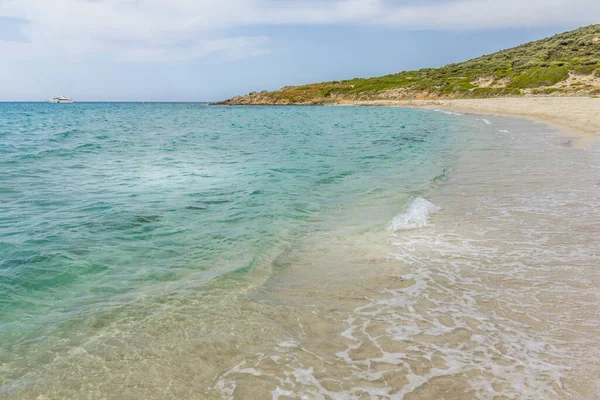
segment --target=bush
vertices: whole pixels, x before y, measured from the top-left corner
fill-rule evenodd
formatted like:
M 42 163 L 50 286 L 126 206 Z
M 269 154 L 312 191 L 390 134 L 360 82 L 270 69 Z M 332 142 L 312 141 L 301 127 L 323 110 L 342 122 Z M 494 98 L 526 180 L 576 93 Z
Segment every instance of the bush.
M 331 95 L 332 89 L 333 88 L 325 88 L 320 91 L 320 95 L 323 97 L 329 97 Z
M 485 88 L 476 88 L 471 92 L 473 97 L 480 98 L 492 97 L 505 96 L 516 96 L 521 95 L 521 91 L 519 89 L 511 88 L 493 88 L 487 87 Z
M 587 75 L 591 74 L 595 71 L 596 67 L 596 65 L 592 64 L 588 65 L 579 65 L 575 66 L 572 70 L 575 74 L 582 75 Z
M 538 67 L 526 71 L 512 79 L 511 86 L 515 88 L 533 88 L 543 86 L 551 86 L 568 78 L 569 74 L 567 68 L 561 67 L 547 67 L 549 68 Z
M 558 88 L 547 88 L 542 90 L 541 91 L 541 92 L 547 95 L 554 93 L 559 93 L 563 92 L 563 90 Z

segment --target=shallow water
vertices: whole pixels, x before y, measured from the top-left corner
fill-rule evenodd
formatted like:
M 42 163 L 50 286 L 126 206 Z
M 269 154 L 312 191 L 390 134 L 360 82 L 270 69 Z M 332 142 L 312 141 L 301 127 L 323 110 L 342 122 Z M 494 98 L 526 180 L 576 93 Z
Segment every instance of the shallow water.
M 539 125 L 509 119 L 394 108 L 236 108 L 177 105 L 78 104 L 68 108 L 51 105 L 0 105 L 1 218 L 0 231 L 2 272 L 0 395 L 12 398 L 309 398 L 588 398 L 600 385 L 598 301 L 599 209 L 598 148 L 571 149 L 568 140 Z

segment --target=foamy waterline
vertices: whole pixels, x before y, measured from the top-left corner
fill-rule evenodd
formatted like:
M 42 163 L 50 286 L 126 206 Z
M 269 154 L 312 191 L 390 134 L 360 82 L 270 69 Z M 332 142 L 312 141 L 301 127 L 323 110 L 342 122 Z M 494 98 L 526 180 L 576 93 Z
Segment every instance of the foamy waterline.
M 427 109 L 447 115 L 457 116 L 461 116 L 465 114 L 457 112 L 446 110 L 444 110 L 432 108 L 426 108 Z

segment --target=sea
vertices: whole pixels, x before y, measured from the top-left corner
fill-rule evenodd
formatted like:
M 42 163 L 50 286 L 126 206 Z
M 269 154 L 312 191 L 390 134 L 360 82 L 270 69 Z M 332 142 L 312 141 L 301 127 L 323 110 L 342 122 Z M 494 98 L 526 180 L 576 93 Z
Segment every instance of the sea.
M 578 149 L 576 138 L 558 134 L 544 124 L 517 119 L 456 113 L 442 110 L 390 107 L 235 107 L 185 103 L 0 103 L 0 399 L 592 399 L 600 389 L 600 145 L 596 142 Z

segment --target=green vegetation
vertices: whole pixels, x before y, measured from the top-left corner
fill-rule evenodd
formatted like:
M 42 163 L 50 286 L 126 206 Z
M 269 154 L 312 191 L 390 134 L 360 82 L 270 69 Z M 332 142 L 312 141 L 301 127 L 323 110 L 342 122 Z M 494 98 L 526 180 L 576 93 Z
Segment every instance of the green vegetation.
M 562 81 L 566 80 L 569 76 L 569 72 L 568 68 L 563 66 L 564 67 L 537 67 L 527 70 L 512 78 L 511 85 L 516 88 L 536 88 L 542 86 L 552 86 Z
M 589 95 L 596 94 L 600 83 L 600 25 L 592 25 L 513 48 L 460 63 L 450 64 L 440 68 L 430 68 L 413 71 L 407 71 L 375 78 L 359 78 L 283 88 L 277 91 L 254 93 L 247 96 L 238 96 L 223 103 L 228 104 L 317 104 L 332 103 L 343 100 L 454 98 L 468 98 L 558 94 L 562 95 L 577 94 Z M 572 85 L 568 82 L 580 81 L 579 77 L 589 77 L 585 84 Z M 589 85 L 590 79 L 595 83 Z

